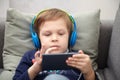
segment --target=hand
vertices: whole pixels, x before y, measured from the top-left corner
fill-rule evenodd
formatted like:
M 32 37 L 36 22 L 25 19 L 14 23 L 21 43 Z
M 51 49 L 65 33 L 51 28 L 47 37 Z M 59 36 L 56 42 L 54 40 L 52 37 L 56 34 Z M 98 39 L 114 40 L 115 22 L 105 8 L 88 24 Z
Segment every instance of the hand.
M 50 54 L 54 52 L 52 51 L 57 51 L 59 49 L 56 47 L 51 47 L 47 49 L 46 48 L 45 54 Z
M 80 70 L 83 74 L 87 74 L 91 72 L 92 69 L 93 71 L 91 61 L 89 56 L 85 54 L 84 53 L 82 50 L 79 50 L 78 54 L 75 54 L 71 57 L 70 57 L 66 60 L 67 64 L 68 65 L 76 68 Z
M 40 50 L 39 52 L 39 50 L 35 53 L 34 57 L 36 58 L 31 60 L 33 61 L 31 62 L 35 63 L 33 65 L 37 66 L 35 67 L 39 66 L 40 68 L 39 69 L 41 69 L 42 59 L 42 54 L 44 54 L 46 49 L 45 50 L 45 46 L 42 46 Z M 40 70 L 38 70 L 38 71 L 39 71 Z
M 33 66 L 37 66 L 34 68 L 38 71 L 37 72 L 41 71 L 42 67 L 41 68 L 42 60 L 42 54 L 49 54 L 53 51 L 57 50 L 57 47 L 53 47 L 46 49 L 47 48 L 43 45 L 41 48 L 41 50 L 36 52 L 34 56 L 35 56 L 35 59 L 32 59 L 33 64 L 34 62 Z
M 28 72 L 30 80 L 33 80 L 35 77 L 42 69 L 41 65 L 42 61 L 42 54 L 45 53 L 45 49 L 44 46 L 42 46 L 40 51 L 37 51 L 34 56 L 35 56 L 35 59 L 31 60 L 35 63 L 28 69 Z

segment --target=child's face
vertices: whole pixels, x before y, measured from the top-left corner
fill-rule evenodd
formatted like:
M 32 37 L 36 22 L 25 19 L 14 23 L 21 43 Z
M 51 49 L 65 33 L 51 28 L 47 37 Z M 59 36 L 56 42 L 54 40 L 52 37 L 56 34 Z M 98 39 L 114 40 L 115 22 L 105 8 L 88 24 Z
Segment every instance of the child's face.
M 50 53 L 62 53 L 66 51 L 68 47 L 69 35 L 69 34 L 65 21 L 62 19 L 58 19 L 56 20 L 49 21 L 45 21 L 45 23 L 43 23 L 40 27 L 39 25 L 40 28 L 39 29 L 40 33 L 39 31 L 39 36 L 41 43 L 42 47 L 44 45 L 46 51 L 48 51 Z

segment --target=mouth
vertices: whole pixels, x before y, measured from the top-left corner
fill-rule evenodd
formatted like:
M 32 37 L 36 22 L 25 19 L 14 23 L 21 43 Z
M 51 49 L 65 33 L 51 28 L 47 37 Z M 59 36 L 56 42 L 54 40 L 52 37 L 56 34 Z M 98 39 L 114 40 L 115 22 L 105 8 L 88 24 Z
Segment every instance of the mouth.
M 58 48 L 61 47 L 57 45 L 53 45 L 49 47 L 54 47 Z

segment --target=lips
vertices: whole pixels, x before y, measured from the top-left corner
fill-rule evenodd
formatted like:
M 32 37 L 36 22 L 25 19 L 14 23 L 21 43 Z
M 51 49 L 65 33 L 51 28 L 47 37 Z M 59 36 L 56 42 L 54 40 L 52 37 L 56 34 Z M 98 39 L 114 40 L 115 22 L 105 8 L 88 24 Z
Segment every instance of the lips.
M 57 47 L 55 48 L 61 47 L 57 45 L 53 45 L 49 47 Z

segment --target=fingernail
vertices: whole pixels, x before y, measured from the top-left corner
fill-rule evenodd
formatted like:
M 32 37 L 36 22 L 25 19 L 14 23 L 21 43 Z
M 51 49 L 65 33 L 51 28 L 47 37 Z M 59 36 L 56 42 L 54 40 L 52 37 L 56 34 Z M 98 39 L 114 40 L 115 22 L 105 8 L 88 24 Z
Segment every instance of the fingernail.
M 32 59 L 32 63 L 34 64 L 36 60 L 34 59 Z
M 39 49 L 37 52 L 38 53 L 40 53 Z
M 82 50 L 79 50 L 79 53 L 82 53 Z

